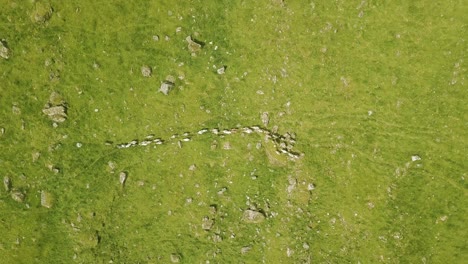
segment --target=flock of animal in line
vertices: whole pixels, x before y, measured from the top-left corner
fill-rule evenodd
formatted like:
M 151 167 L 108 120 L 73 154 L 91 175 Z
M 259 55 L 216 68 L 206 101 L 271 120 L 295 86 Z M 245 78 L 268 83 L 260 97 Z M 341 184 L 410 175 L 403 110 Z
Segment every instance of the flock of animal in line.
M 179 145 L 183 142 L 187 142 L 192 140 L 193 136 L 198 136 L 206 133 L 210 133 L 214 135 L 223 137 L 224 136 L 238 133 L 249 134 L 255 133 L 264 135 L 266 140 L 272 142 L 275 147 L 277 155 L 285 155 L 293 160 L 299 159 L 303 154 L 293 151 L 293 146 L 296 144 L 295 133 L 286 133 L 282 135 L 262 127 L 258 126 L 246 126 L 244 127 L 239 127 L 227 129 L 211 128 L 212 129 L 205 128 L 198 130 L 196 133 L 186 132 L 182 134 L 174 134 L 167 140 L 165 140 L 158 138 L 153 134 L 148 135 L 142 140 L 138 140 L 136 139 L 128 142 L 122 143 L 116 145 L 118 149 L 129 148 L 139 146 L 160 145 L 176 141 Z

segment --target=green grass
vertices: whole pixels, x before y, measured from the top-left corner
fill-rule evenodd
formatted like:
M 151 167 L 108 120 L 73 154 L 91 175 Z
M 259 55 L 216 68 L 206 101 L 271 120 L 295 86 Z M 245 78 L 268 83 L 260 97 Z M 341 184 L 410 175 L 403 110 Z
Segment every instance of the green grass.
M 26 194 L 23 203 L 11 199 L 12 190 L 0 189 L 0 252 L 4 263 L 136 263 L 171 263 L 171 254 L 177 255 L 182 263 L 442 263 L 462 263 L 468 256 L 466 160 L 467 144 L 466 39 L 468 6 L 462 1 L 389 1 L 266 1 L 154 1 L 150 3 L 82 1 L 29 1 L 24 3 L 0 0 L 0 36 L 10 49 L 10 59 L 0 58 L 0 128 L 0 177 L 10 177 L 13 189 Z M 297 136 L 296 150 L 305 155 L 295 162 L 277 156 L 260 135 L 232 135 L 221 138 L 207 133 L 187 143 L 122 149 L 104 144 L 126 142 L 153 134 L 166 139 L 174 133 L 196 132 L 201 128 L 226 128 L 261 124 L 260 113 L 270 113 L 269 130 L 278 125 L 279 133 L 294 132 Z M 68 120 L 56 127 L 41 111 L 53 91 L 59 92 L 67 103 Z M 255 207 L 265 212 L 266 220 L 256 224 L 241 221 L 244 210 Z M 167 97 L 157 90 L 168 74 L 177 78 L 174 90 Z M 199 53 L 192 57 L 187 47 L 187 35 L 205 44 Z M 50 192 L 54 201 L 52 208 L 41 207 L 41 191 Z M 139 71 L 144 64 L 153 68 L 152 77 L 144 78 Z M 201 229 L 204 216 L 215 220 L 210 231 Z M 118 182 L 121 170 L 129 174 L 124 187 Z M 216 68 L 227 65 L 226 74 L 217 75 Z M 412 161 L 413 155 L 421 156 L 421 161 Z M 308 191 L 308 184 L 315 184 L 315 190 Z M 222 149 L 227 141 L 233 149 Z M 52 16 L 44 17 L 52 7 Z

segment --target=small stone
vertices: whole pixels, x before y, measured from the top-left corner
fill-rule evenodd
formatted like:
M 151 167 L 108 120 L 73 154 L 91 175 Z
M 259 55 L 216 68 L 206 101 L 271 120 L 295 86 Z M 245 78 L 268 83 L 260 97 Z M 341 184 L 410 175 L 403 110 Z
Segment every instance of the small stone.
M 49 104 L 52 105 L 65 105 L 66 103 L 62 95 L 59 93 L 55 91 L 54 91 L 50 94 L 49 99 Z
M 265 125 L 263 126 L 267 126 L 269 123 L 269 116 L 268 112 L 264 112 L 261 115 L 261 119 L 263 124 Z
M 252 248 L 251 246 L 245 246 L 241 248 L 241 254 L 245 254 L 249 252 Z
M 192 54 L 193 55 L 201 50 L 202 47 L 203 46 L 191 38 L 191 36 L 187 36 L 186 39 L 186 40 L 188 44 L 188 49 Z
M 8 47 L 7 42 L 5 40 L 1 40 L 0 43 L 0 57 L 5 58 L 3 59 L 8 59 L 10 55 L 10 51 Z
M 209 218 L 210 217 L 204 217 L 202 221 L 202 229 L 207 230 L 205 231 L 209 231 L 211 229 L 214 224 L 214 220 Z
M 175 77 L 171 75 L 167 75 L 165 79 L 165 81 L 172 83 L 175 83 L 176 82 L 176 78 Z
M 170 255 L 170 259 L 172 263 L 179 263 L 181 260 L 181 256 L 178 254 L 174 253 Z
M 173 89 L 174 85 L 174 83 L 166 80 L 165 82 L 164 80 L 160 87 L 159 91 L 166 95 L 168 95 L 169 92 Z
M 9 192 L 12 186 L 11 179 L 7 176 L 5 176 L 3 180 L 4 186 L 6 191 Z
M 153 34 L 152 39 L 157 42 L 158 40 L 159 42 L 159 36 L 158 35 L 154 35 Z
M 41 191 L 41 206 L 48 208 L 51 208 L 53 204 L 53 199 L 52 195 L 48 192 L 44 191 Z
M 216 150 L 218 146 L 218 142 L 215 140 L 211 143 L 210 148 L 212 150 Z
M 18 115 L 22 114 L 21 113 L 21 109 L 15 104 L 12 106 L 12 110 L 13 114 Z
M 307 187 L 307 190 L 310 191 L 314 190 L 315 188 L 315 184 L 311 183 L 309 183 Z
M 145 65 L 141 67 L 141 72 L 144 77 L 150 77 L 152 74 L 152 70 L 149 66 Z
M 51 17 L 53 13 L 53 8 L 48 3 L 36 2 L 35 7 L 31 14 L 31 20 L 36 23 L 41 24 L 42 24 L 48 21 Z
M 37 152 L 33 152 L 32 155 L 32 162 L 36 162 L 39 158 L 41 154 L 42 153 L 35 151 Z
M 228 142 L 224 142 L 223 147 L 223 149 L 228 150 L 232 149 L 231 143 L 227 141 Z
M 260 223 L 264 221 L 265 219 L 265 215 L 261 212 L 249 209 L 248 209 L 244 211 L 242 218 L 243 221 L 249 223 Z
M 61 105 L 56 105 L 58 106 L 50 106 L 43 109 L 42 112 L 48 116 L 51 120 L 55 122 L 60 123 L 64 122 L 67 118 L 66 110 L 65 106 Z
M 13 190 L 11 194 L 12 199 L 18 202 L 23 202 L 25 198 L 25 196 L 21 191 L 17 190 Z
M 124 185 L 127 179 L 127 173 L 123 171 L 119 173 L 119 180 L 120 184 Z
M 414 155 L 410 157 L 412 158 L 411 159 L 413 162 L 421 160 L 421 157 L 418 155 Z
M 227 66 L 223 66 L 217 69 L 217 73 L 220 74 L 220 75 L 225 73 L 226 67 Z

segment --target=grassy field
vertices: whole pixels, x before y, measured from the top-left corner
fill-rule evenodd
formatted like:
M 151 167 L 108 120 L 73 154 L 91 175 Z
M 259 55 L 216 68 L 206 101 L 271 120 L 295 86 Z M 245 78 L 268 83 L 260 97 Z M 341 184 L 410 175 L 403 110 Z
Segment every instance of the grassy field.
M 468 6 L 465 1 L 360 1 L 290 1 L 286 0 L 236 1 L 20 1 L 0 0 L 0 175 L 4 182 L 0 189 L 0 254 L 2 263 L 463 263 L 468 257 L 467 149 L 468 107 L 466 78 Z M 257 126 L 281 135 L 288 132 L 296 137 L 295 151 L 302 156 L 296 160 L 275 152 L 275 146 L 260 133 L 221 135 L 207 134 L 193 136 L 190 142 L 169 139 L 173 134 L 196 133 L 201 129 L 227 129 Z M 167 140 L 164 144 L 119 148 L 115 144 L 144 139 L 150 133 Z M 162 83 L 170 78 L 173 86 L 167 95 L 159 91 Z M 245 217 L 250 211 L 259 218 L 253 222 Z M 260 118 L 268 112 L 269 122 Z

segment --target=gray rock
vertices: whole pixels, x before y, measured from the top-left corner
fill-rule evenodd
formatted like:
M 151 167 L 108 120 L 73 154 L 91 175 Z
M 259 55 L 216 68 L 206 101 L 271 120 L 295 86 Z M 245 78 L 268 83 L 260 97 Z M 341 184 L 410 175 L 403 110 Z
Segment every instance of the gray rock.
M 152 73 L 152 71 L 151 67 L 150 67 L 146 65 L 145 65 L 141 67 L 141 72 L 144 77 L 151 77 Z
M 45 114 L 53 121 L 59 123 L 66 121 L 67 117 L 66 110 L 65 106 L 61 105 L 57 105 L 59 106 L 51 106 L 47 108 L 45 108 L 41 111 Z
M 31 13 L 31 21 L 40 24 L 42 24 L 46 22 L 51 18 L 53 13 L 53 9 L 51 5 L 47 3 L 37 2 L 36 1 L 34 10 Z
M 51 208 L 53 204 L 53 198 L 51 194 L 49 192 L 45 191 L 41 191 L 41 206 L 48 208 Z
M 127 179 L 127 175 L 128 176 L 126 172 L 123 171 L 119 173 L 119 180 L 120 184 L 124 185 Z
M 1 40 L 0 43 L 0 57 L 5 58 L 3 59 L 8 59 L 10 55 L 10 51 L 7 44 L 5 40 Z
M 9 192 L 12 186 L 11 179 L 7 176 L 5 176 L 3 180 L 4 186 L 6 191 Z
M 269 116 L 268 112 L 263 112 L 261 115 L 261 119 L 264 126 L 266 127 L 269 123 Z
M 23 202 L 25 198 L 24 192 L 23 194 L 21 191 L 17 190 L 13 190 L 11 193 L 11 195 L 12 199 L 18 202 Z
M 52 92 L 49 98 L 49 101 L 42 110 L 43 113 L 48 116 L 50 120 L 57 123 L 61 123 L 67 120 L 67 110 L 66 103 L 63 98 L 60 94 L 56 92 Z
M 210 217 L 204 217 L 202 221 L 202 229 L 207 230 L 205 231 L 209 231 L 212 228 L 214 224 L 214 220 L 209 218 Z
M 241 248 L 241 254 L 245 254 L 249 252 L 252 248 L 251 246 L 245 246 Z
M 174 85 L 174 83 L 166 80 L 161 84 L 159 91 L 166 95 L 168 95 L 169 92 L 173 89 Z
M 226 67 L 227 66 L 223 66 L 217 69 L 217 73 L 220 74 L 220 75 L 225 73 Z
M 201 50 L 202 46 L 202 45 L 192 39 L 191 36 L 187 36 L 186 39 L 186 40 L 188 44 L 188 50 L 194 55 Z
M 265 219 L 265 215 L 261 212 L 249 209 L 248 209 L 244 211 L 242 218 L 243 221 L 249 223 L 260 223 L 264 221 Z
M 174 253 L 170 255 L 170 259 L 172 263 L 179 263 L 181 260 L 181 256 L 179 254 L 175 253 Z

